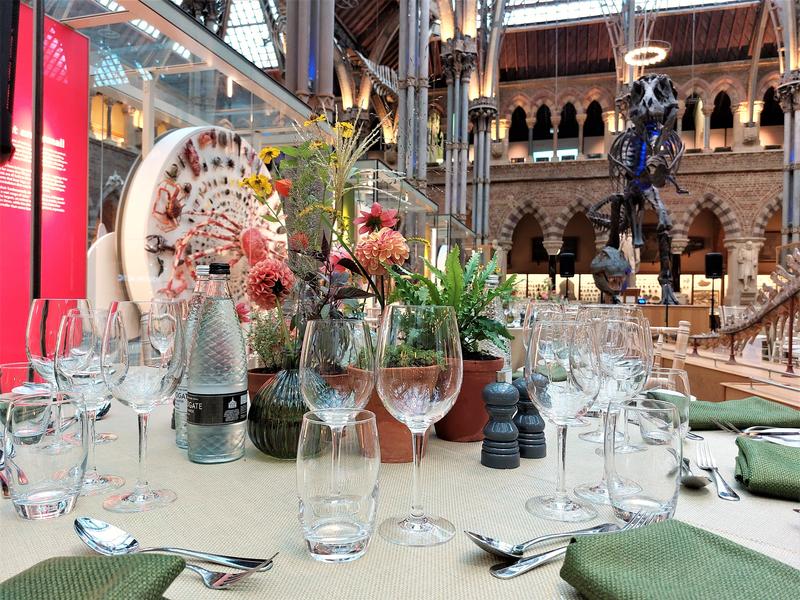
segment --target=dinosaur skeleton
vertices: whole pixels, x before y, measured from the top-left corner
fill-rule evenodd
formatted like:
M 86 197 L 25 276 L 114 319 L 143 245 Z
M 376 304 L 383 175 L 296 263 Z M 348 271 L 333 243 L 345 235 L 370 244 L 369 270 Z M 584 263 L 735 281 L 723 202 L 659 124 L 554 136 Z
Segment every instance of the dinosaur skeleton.
M 629 97 L 625 99 L 628 106 L 629 128 L 614 140 L 608 154 L 610 175 L 618 191 L 593 205 L 586 214 L 596 227 L 609 231 L 608 247 L 620 250 L 620 234 L 631 231 L 634 247 L 644 246 L 642 224 L 645 211 L 649 205 L 658 215 L 657 231 L 660 263 L 659 283 L 662 287 L 662 304 L 677 304 L 671 281 L 671 234 L 672 224 L 658 190 L 668 184 L 674 185 L 678 193 L 688 193 L 677 184 L 675 178 L 684 150 L 683 143 L 674 128 L 677 117 L 678 105 L 675 87 L 667 75 L 651 74 L 637 79 L 631 87 Z M 600 265 L 592 268 L 598 288 L 615 297 L 621 292 L 620 273 L 610 277 L 607 272 L 600 273 Z

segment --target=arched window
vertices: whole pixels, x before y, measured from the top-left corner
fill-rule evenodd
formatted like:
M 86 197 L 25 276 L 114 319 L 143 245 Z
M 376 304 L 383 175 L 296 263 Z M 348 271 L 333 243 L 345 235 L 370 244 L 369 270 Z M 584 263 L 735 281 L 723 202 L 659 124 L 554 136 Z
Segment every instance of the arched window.
M 561 117 L 558 130 L 559 138 L 564 139 L 573 138 L 577 138 L 579 129 L 576 117 L 576 109 L 572 103 L 566 103 L 561 112 Z
M 602 113 L 602 108 L 596 100 L 591 102 L 587 108 L 586 114 L 587 116 L 584 126 L 584 137 L 603 137 L 605 128 Z
M 693 93 L 685 100 L 685 111 L 683 115 L 681 125 L 684 132 L 696 130 L 697 110 L 700 98 L 697 94 Z
M 551 115 L 549 107 L 544 104 L 539 107 L 536 116 L 536 122 L 533 129 L 533 140 L 547 140 L 553 138 Z
M 731 108 L 731 100 L 727 93 L 721 91 L 714 100 L 714 109 L 710 118 L 710 129 L 729 129 L 733 127 L 733 114 Z
M 528 129 L 526 121 L 527 116 L 525 111 L 521 106 L 516 107 L 511 116 L 511 120 L 509 132 L 509 142 L 528 142 Z
M 770 87 L 763 96 L 763 108 L 760 115 L 760 126 L 782 126 L 784 122 L 783 112 L 778 101 L 774 88 Z

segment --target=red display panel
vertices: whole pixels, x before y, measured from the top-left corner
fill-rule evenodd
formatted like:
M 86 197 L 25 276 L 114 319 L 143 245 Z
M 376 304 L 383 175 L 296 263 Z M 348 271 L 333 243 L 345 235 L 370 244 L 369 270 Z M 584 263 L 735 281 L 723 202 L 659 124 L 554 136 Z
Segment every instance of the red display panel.
M 88 144 L 89 40 L 84 36 L 50 18 L 46 18 L 44 27 L 45 41 L 44 70 L 44 148 L 41 297 L 80 298 L 86 295 L 86 275 Z M 13 122 L 13 140 L 16 150 L 13 160 L 0 168 L 0 362 L 25 359 L 25 329 L 30 298 L 31 157 L 32 137 L 32 9 L 23 5 L 20 10 L 20 23 L 17 54 Z

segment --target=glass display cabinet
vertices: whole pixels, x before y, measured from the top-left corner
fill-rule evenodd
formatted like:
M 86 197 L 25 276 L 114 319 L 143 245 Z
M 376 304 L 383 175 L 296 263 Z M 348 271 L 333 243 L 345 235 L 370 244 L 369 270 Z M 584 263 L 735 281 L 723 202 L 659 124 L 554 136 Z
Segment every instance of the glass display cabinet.
M 475 246 L 476 240 L 476 233 L 455 216 L 446 214 L 441 214 L 437 216 L 436 232 L 436 244 L 431 247 L 436 247 L 436 266 L 442 268 L 447 255 L 452 247 L 456 245 L 460 246 L 462 263 L 468 259 Z

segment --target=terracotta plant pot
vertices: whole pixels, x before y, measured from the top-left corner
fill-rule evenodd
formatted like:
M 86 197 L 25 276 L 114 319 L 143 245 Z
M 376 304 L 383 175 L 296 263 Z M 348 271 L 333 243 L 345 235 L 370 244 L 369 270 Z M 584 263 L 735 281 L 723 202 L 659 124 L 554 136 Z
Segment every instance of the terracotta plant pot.
M 262 387 L 271 381 L 275 376 L 276 372 L 267 372 L 262 368 L 248 369 L 248 387 L 249 397 L 251 401 Z
M 393 417 L 384 406 L 376 390 L 373 390 L 366 409 L 376 414 L 376 421 L 379 437 L 382 463 L 408 463 L 413 461 L 411 434 L 407 426 Z M 417 383 L 425 386 L 432 387 L 440 370 L 438 366 L 431 367 L 407 367 L 391 369 L 396 375 L 411 384 Z M 426 445 L 430 429 L 425 436 Z M 423 456 L 426 451 L 423 447 Z
M 489 360 L 463 360 L 463 380 L 461 389 L 455 403 L 447 415 L 435 424 L 437 437 L 447 441 L 462 442 L 472 442 L 484 440 L 483 429 L 488 421 L 488 417 L 482 395 L 483 390 L 486 385 L 496 381 L 498 372 L 503 366 L 503 358 L 498 358 Z

